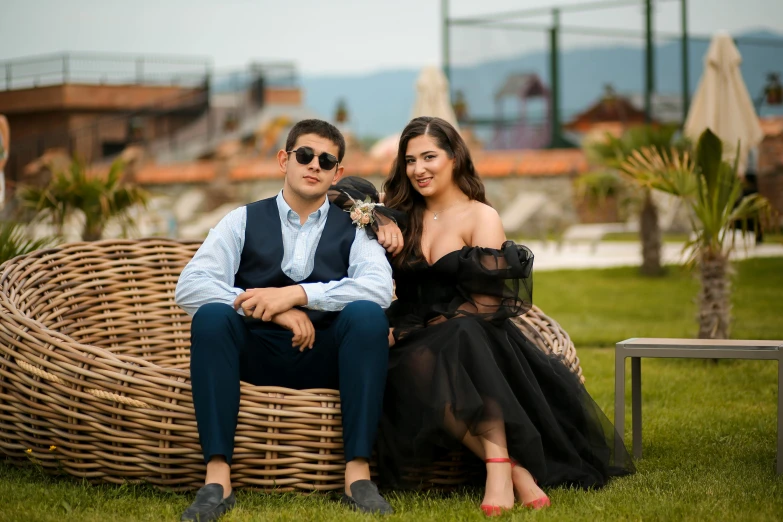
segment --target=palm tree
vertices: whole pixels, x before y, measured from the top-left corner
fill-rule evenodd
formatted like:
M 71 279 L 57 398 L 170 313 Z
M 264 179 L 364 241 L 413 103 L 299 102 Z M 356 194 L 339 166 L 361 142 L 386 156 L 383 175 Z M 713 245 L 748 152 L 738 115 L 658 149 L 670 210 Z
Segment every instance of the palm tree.
M 730 301 L 732 268 L 728 258 L 736 246 L 734 239 L 735 222 L 743 222 L 743 234 L 747 233 L 748 223 L 752 220 L 754 229 L 762 221 L 768 222 L 772 216 L 772 208 L 769 202 L 758 194 L 742 197 L 742 187 L 737 171 L 737 158 L 732 165 L 722 160 L 723 146 L 719 138 L 708 129 L 699 138 L 695 155 L 675 149 L 661 150 L 655 147 L 646 147 L 636 151 L 620 166 L 622 170 L 645 187 L 661 190 L 680 197 L 685 201 L 691 212 L 691 222 L 694 238 L 685 245 L 690 251 L 690 261 L 699 266 L 701 287 L 698 302 L 699 338 L 728 339 L 731 319 L 731 306 Z
M 607 133 L 604 140 L 585 143 L 585 151 L 588 158 L 593 163 L 617 170 L 634 151 L 646 147 L 651 147 L 661 151 L 670 149 L 677 129 L 672 126 L 637 126 L 627 130 L 619 138 Z M 642 249 L 642 265 L 640 269 L 642 274 L 652 276 L 660 275 L 664 272 L 661 262 L 662 236 L 658 217 L 659 213 L 649 188 L 632 183 L 624 188 L 629 197 L 640 202 L 640 225 L 639 230 Z M 678 141 L 673 144 L 677 150 L 685 150 L 688 146 L 686 141 Z
M 23 224 L 10 221 L 0 221 L 0 265 L 8 260 L 21 255 L 50 246 L 54 243 L 54 238 L 47 237 L 35 239 L 30 237 L 26 232 Z
M 146 191 L 134 185 L 120 183 L 124 167 L 120 160 L 113 162 L 106 176 L 88 176 L 85 164 L 74 158 L 67 170 L 56 172 L 48 185 L 44 188 L 34 187 L 25 187 L 20 190 L 20 198 L 24 207 L 32 210 L 39 216 L 50 219 L 60 236 L 65 222 L 72 212 L 80 211 L 84 214 L 83 240 L 90 241 L 101 239 L 105 227 L 111 220 L 119 220 L 124 232 L 135 223 L 128 211 L 136 205 L 146 206 L 148 199 Z

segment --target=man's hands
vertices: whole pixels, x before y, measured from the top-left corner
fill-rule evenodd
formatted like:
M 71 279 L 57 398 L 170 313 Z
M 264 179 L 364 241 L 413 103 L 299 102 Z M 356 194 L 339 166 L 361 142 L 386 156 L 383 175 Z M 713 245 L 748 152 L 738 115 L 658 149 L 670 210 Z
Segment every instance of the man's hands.
M 294 306 L 303 306 L 307 304 L 307 296 L 303 288 L 298 285 L 279 288 L 264 288 L 248 289 L 237 297 L 234 302 L 234 309 L 242 308 L 246 317 L 251 317 L 265 321 L 271 321 L 294 333 L 292 345 L 302 351 L 306 348 L 312 349 L 315 338 L 315 330 L 311 321 L 305 312 L 295 309 Z
M 397 224 L 390 220 L 386 225 L 379 225 L 377 235 L 378 242 L 390 253 L 395 256 L 401 252 L 404 246 L 403 234 Z
M 292 346 L 298 347 L 300 352 L 306 348 L 312 349 L 315 339 L 315 329 L 310 319 L 303 311 L 296 309 L 292 309 L 274 316 L 273 322 L 293 332 Z
M 307 296 L 303 288 L 299 285 L 278 288 L 264 288 L 248 289 L 237 297 L 234 302 L 235 311 L 241 307 L 246 317 L 251 317 L 265 321 L 274 321 L 274 317 L 290 310 L 295 306 L 303 306 L 307 304 Z

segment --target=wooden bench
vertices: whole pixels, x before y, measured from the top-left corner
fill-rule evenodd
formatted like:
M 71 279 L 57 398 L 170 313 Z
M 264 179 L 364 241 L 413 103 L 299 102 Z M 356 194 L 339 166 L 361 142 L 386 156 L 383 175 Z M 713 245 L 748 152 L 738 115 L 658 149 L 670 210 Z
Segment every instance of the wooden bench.
M 694 339 L 631 338 L 616 344 L 615 359 L 615 427 L 620 438 L 616 442 L 615 451 L 619 453 L 622 449 L 625 421 L 625 359 L 631 357 L 632 421 L 632 450 L 635 458 L 641 458 L 642 454 L 641 436 L 642 432 L 641 387 L 641 358 L 745 359 L 778 361 L 777 462 L 776 469 L 777 474 L 783 474 L 783 341 L 755 340 L 716 340 Z

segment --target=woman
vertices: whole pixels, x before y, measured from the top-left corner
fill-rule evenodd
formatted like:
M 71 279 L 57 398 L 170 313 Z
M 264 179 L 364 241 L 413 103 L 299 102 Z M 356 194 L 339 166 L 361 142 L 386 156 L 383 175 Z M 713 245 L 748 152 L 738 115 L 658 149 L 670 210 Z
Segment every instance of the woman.
M 513 507 L 515 495 L 526 507 L 548 507 L 549 499 L 539 486 L 570 485 L 587 488 L 604 486 L 609 477 L 634 471 L 626 451 L 617 463 L 612 452 L 615 430 L 574 374 L 557 357 L 540 351 L 509 319 L 528 311 L 532 302 L 532 252 L 507 240 L 498 213 L 486 202 L 484 186 L 476 173 L 467 146 L 453 127 L 439 118 L 423 117 L 412 120 L 402 133 L 395 165 L 384 186 L 384 205 L 375 216 L 384 224 L 391 217 L 405 217 L 403 250 L 393 260 L 397 299 L 387 312 L 392 328 L 390 339 L 390 361 L 382 422 L 378 442 L 378 463 L 382 481 L 398 487 L 412 484 L 405 471 L 420 468 L 441 459 L 447 452 L 463 445 L 486 462 L 485 493 L 481 508 L 489 516 Z M 345 205 L 363 199 L 368 183 L 346 177 L 338 203 Z

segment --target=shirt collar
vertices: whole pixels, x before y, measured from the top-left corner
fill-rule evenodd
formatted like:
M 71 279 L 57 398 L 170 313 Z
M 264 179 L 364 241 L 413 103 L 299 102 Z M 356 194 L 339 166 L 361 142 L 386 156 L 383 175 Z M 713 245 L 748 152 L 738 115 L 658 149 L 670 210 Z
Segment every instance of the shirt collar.
M 281 189 L 276 198 L 281 223 L 286 221 L 300 225 L 300 216 L 288 205 L 283 196 L 283 190 Z M 328 214 L 330 203 L 327 196 L 324 196 L 324 203 L 313 213 L 308 217 L 315 217 L 316 221 L 320 222 L 325 220 Z

